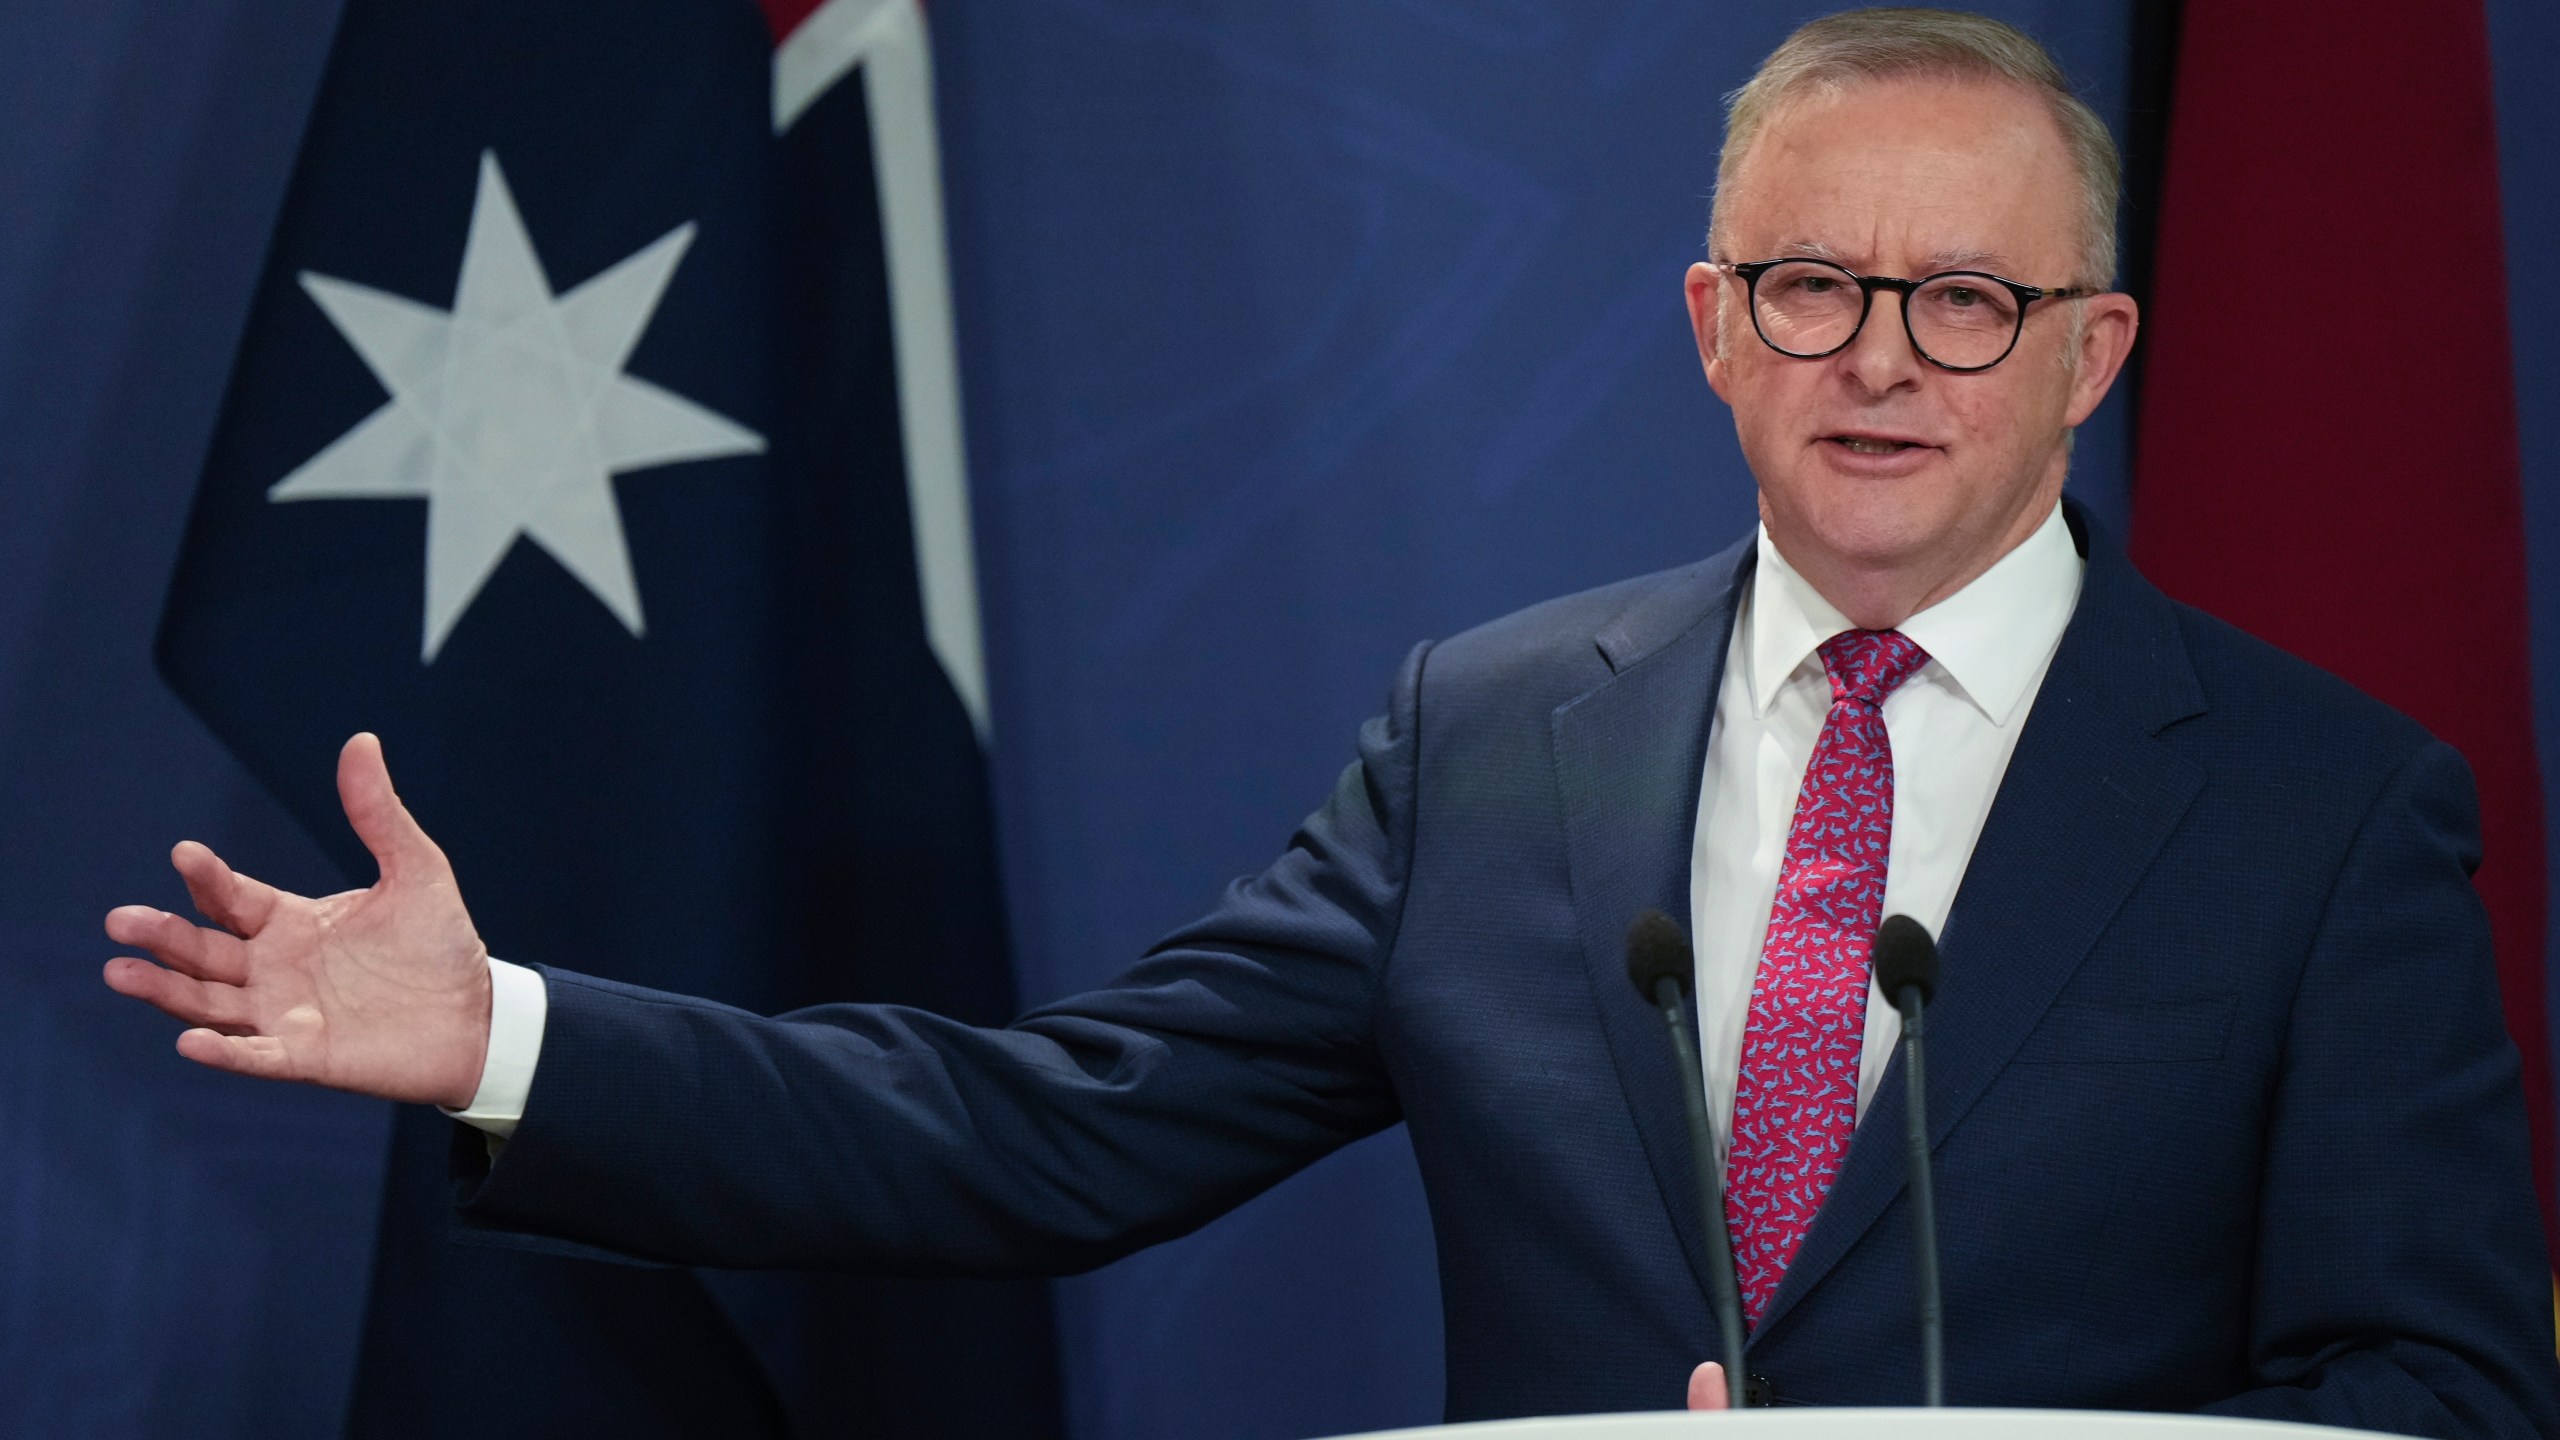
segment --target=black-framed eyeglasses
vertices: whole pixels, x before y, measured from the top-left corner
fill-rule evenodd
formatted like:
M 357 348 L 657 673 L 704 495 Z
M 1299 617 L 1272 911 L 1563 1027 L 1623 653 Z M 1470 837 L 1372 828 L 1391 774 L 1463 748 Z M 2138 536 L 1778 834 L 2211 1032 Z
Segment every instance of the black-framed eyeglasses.
M 2079 299 L 2102 293 L 2097 287 L 2035 287 L 1983 271 L 1947 271 L 1915 279 L 1860 275 L 1834 263 L 1805 259 L 1777 259 L 1720 266 L 1745 280 L 1755 332 L 1772 349 L 1794 358 L 1821 359 L 1845 349 L 1861 333 L 1877 290 L 1891 291 L 1901 297 L 1904 324 L 1915 353 L 1932 365 L 1961 374 L 1995 367 L 2013 351 L 2021 335 L 2028 307 L 2040 300 Z

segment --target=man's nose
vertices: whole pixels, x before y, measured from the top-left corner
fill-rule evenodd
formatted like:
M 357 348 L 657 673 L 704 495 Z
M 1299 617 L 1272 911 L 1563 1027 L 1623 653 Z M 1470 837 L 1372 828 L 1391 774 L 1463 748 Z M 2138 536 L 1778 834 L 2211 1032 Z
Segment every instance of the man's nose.
M 1926 363 L 1913 346 L 1905 319 L 1905 297 L 1894 291 L 1880 289 L 1873 294 L 1862 328 L 1838 358 L 1845 372 L 1871 393 L 1882 393 L 1907 384 L 1916 384 Z

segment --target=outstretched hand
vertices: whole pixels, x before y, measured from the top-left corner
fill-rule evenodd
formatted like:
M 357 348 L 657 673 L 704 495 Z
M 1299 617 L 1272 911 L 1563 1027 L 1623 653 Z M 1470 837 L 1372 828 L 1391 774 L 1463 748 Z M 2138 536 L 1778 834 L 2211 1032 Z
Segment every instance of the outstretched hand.
M 127 956 L 106 963 L 106 984 L 190 1024 L 176 1044 L 181 1055 L 214 1068 L 265 1078 L 296 1080 L 402 1101 L 466 1107 L 476 1091 L 485 1057 L 490 1013 L 489 958 L 465 907 L 448 860 L 401 803 L 391 783 L 377 737 L 359 733 L 342 748 L 336 781 L 350 826 L 376 859 L 381 876 L 372 887 L 314 899 L 285 892 L 234 871 L 209 848 L 191 841 L 176 845 L 171 858 L 208 927 L 144 905 L 119 906 L 105 918 L 109 938 L 147 951 L 158 962 Z

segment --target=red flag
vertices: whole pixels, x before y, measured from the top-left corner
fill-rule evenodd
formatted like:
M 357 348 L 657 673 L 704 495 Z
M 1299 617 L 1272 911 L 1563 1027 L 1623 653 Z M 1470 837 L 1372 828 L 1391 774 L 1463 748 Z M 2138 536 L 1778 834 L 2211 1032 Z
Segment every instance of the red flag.
M 2538 1188 L 2551 1216 L 2553 1115 L 2545 1007 L 2546 859 L 2529 681 L 2525 544 L 2486 18 L 2480 0 L 2233 0 L 2186 8 L 2161 205 L 2133 510 L 2134 557 L 2163 589 L 2318 664 L 2411 715 L 2464 753 L 2480 782 L 2486 857 L 2476 880 L 2491 917 L 2509 1030 L 2522 1054 Z

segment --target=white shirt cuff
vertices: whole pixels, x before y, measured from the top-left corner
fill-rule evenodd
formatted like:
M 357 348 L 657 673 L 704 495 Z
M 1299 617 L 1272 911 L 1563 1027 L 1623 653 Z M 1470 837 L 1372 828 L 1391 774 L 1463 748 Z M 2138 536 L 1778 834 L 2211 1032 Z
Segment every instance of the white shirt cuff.
M 445 1114 L 501 1139 L 511 1136 L 521 1118 L 540 1053 L 547 1016 L 547 989 L 539 972 L 490 957 L 491 1021 L 483 1070 L 471 1104 L 464 1110 L 444 1110 Z

